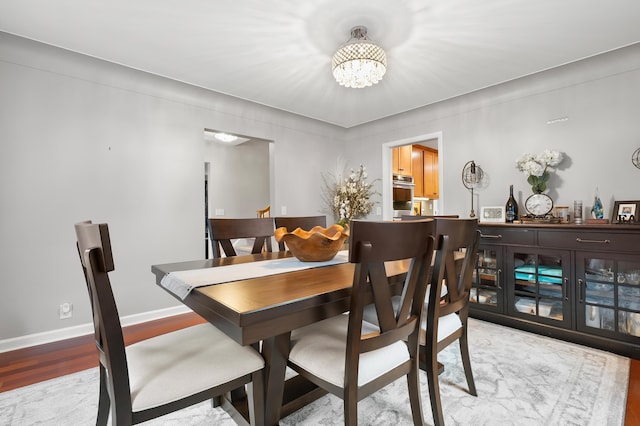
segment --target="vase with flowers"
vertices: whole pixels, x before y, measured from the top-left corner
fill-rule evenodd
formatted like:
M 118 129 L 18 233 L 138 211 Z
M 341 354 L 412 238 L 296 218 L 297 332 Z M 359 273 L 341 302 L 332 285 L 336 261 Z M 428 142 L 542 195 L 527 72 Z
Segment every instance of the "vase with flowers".
M 341 173 L 334 175 L 327 176 L 323 174 L 324 187 L 323 194 L 324 201 L 328 208 L 333 214 L 339 225 L 346 226 L 351 219 L 356 219 L 364 217 L 370 213 L 374 205 L 370 198 L 377 192 L 373 190 L 373 184 L 367 181 L 368 177 L 365 166 L 361 165 L 357 170 L 352 169 L 347 177 L 343 179 Z
M 561 151 L 545 149 L 544 151 L 538 154 L 534 154 L 526 153 L 516 160 L 516 165 L 517 169 L 527 175 L 527 181 L 531 186 L 533 193 L 539 194 L 543 192 L 547 189 L 547 182 L 550 178 L 549 167 L 556 167 L 564 160 L 564 155 Z

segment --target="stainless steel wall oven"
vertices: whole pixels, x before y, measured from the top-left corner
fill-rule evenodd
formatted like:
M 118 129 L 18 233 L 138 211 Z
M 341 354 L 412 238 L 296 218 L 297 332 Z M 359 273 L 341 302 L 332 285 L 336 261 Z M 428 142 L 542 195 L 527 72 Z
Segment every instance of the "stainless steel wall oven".
M 392 183 L 393 199 L 393 217 L 398 218 L 404 215 L 408 215 L 412 214 L 412 209 L 414 194 L 414 182 L 412 176 L 398 175 L 394 174 Z

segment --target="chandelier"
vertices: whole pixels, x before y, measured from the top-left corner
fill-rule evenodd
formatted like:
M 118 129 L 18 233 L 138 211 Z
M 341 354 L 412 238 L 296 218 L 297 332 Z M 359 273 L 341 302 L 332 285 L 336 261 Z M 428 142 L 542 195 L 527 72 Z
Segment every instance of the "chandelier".
M 332 61 L 333 76 L 340 85 L 353 88 L 361 88 L 370 86 L 379 82 L 385 74 L 387 64 L 385 51 L 377 45 L 370 42 L 367 38 L 367 29 L 363 26 L 356 26 L 351 31 L 351 39 L 334 54 Z

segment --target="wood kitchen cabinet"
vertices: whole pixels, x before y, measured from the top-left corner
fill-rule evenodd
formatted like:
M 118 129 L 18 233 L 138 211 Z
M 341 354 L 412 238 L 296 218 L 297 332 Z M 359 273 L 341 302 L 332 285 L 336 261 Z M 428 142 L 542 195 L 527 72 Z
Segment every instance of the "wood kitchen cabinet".
M 439 199 L 438 163 L 438 150 L 417 145 L 412 146 L 412 167 L 415 186 L 414 191 L 414 196 L 420 198 Z
M 470 296 L 470 315 L 477 318 L 617 353 L 640 360 L 640 226 L 633 225 L 515 224 L 480 224 L 481 243 Z
M 397 147 L 392 149 L 392 164 L 393 174 L 398 174 L 403 175 L 412 176 L 412 147 L 413 146 L 409 145 Z

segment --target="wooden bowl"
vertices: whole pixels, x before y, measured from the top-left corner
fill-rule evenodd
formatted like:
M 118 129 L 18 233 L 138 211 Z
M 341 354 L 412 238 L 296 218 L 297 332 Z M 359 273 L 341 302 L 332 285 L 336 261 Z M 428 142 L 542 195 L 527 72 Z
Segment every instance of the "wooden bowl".
M 349 235 L 349 230 L 339 225 L 335 224 L 327 228 L 316 226 L 308 231 L 298 228 L 291 232 L 287 232 L 287 228 L 283 227 L 276 229 L 274 234 L 277 242 L 283 241 L 294 256 L 304 262 L 318 262 L 332 260 L 338 252 L 343 249 L 345 240 Z

